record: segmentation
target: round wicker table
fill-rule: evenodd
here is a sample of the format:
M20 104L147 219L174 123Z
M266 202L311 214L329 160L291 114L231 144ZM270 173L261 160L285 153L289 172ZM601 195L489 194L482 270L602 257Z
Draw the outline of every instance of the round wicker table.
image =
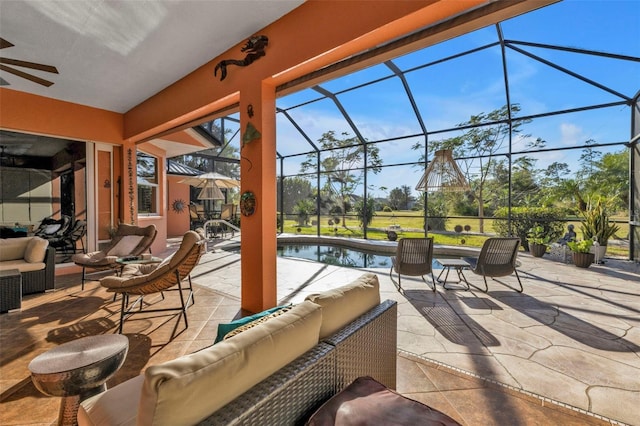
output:
M76 425L79 402L89 397L106 390L106 381L123 365L128 349L128 340L126 336L118 335L99 335L86 337L63 344L48 351L38 356L31 361L28 367L31 373L32 380L37 389L46 395L62 397L58 420L58 425Z

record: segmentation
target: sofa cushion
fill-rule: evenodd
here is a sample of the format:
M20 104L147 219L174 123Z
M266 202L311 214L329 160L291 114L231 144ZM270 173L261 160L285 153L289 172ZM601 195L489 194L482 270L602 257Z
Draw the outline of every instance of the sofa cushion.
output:
M17 269L21 273L29 272L38 271L42 270L46 268L46 263L44 262L31 263L27 262L23 259L15 259L17 260L4 261L0 262L0 271L12 270Z
M281 306L277 306L255 314L234 320L228 323L222 323L218 324L217 335L214 343L217 343L223 340L227 334L239 328L269 315L282 309L286 307L286 305Z
M322 315L320 306L310 302L303 302L284 314L263 323L236 336L189 355L158 365L147 368L139 406L137 424L171 425L182 424L193 424L205 418L312 348L317 344Z
M16 260L20 259L20 260L24 259L24 254L27 246L33 237L21 237L17 238L0 239L0 261Z
M135 235L124 235L118 242L118 243L107 252L107 256L115 256L120 257L130 255L133 251L138 245L143 238L143 236Z
M132 426L136 424L137 410L144 378L144 374L116 385L105 392L103 392L82 401L78 410L77 418L79 426L110 426L114 425L125 426Z
M379 283L377 275L370 273L366 273L361 276L350 284L321 293L307 296L305 300L313 302L322 306L323 311L320 335L321 340L331 335L358 317L379 304L380 304Z
M32 237L27 246L25 250L24 257L25 261L31 263L41 263L45 259L47 247L48 247L49 243L48 241L42 238L36 237Z

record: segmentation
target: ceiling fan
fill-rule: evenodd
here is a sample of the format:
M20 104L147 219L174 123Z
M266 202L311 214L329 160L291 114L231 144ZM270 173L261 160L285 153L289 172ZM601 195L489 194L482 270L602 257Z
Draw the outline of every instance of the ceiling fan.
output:
M48 87L55 83L41 78L34 75L15 68L13 67L20 67L58 74L57 68L53 66L25 61L18 60L7 58L0 56L0 70L13 74L38 84ZM14 46L13 44L0 37L0 50ZM0 79L0 85L10 85L7 81L1 78Z

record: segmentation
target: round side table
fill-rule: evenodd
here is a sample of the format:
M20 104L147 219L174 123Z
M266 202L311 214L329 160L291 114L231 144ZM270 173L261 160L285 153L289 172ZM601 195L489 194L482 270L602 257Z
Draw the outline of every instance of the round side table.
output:
M37 389L48 396L62 397L58 420L58 425L76 425L79 404L82 400L106 390L106 381L123 365L128 349L128 340L126 336L120 335L99 335L86 337L63 344L48 351L38 356L31 361L28 367L31 373L32 380Z

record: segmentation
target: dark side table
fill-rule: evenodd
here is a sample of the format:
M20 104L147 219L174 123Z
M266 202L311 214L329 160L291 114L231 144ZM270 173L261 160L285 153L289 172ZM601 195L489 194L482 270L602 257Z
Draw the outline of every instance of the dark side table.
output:
M458 277L458 283L466 283L466 290L469 290L469 284L464 275L463 272L464 269L469 267L469 264L465 261L461 259L442 259L438 258L434 259L444 267L435 281L442 283L444 289L448 289L446 286L449 273L452 268L456 270ZM441 280L441 276L446 270L446 274L444 280Z
M0 312L6 312L17 309L21 309L22 288L21 275L20 271L17 269L12 269L10 270L6 270L0 271Z
M65 343L39 355L31 361L28 367L31 373L31 378L36 388L46 395L62 397L58 420L58 425L77 425L77 415L79 404L83 400L106 390L106 381L115 374L124 362L128 349L128 337L121 335L109 335L89 336Z

